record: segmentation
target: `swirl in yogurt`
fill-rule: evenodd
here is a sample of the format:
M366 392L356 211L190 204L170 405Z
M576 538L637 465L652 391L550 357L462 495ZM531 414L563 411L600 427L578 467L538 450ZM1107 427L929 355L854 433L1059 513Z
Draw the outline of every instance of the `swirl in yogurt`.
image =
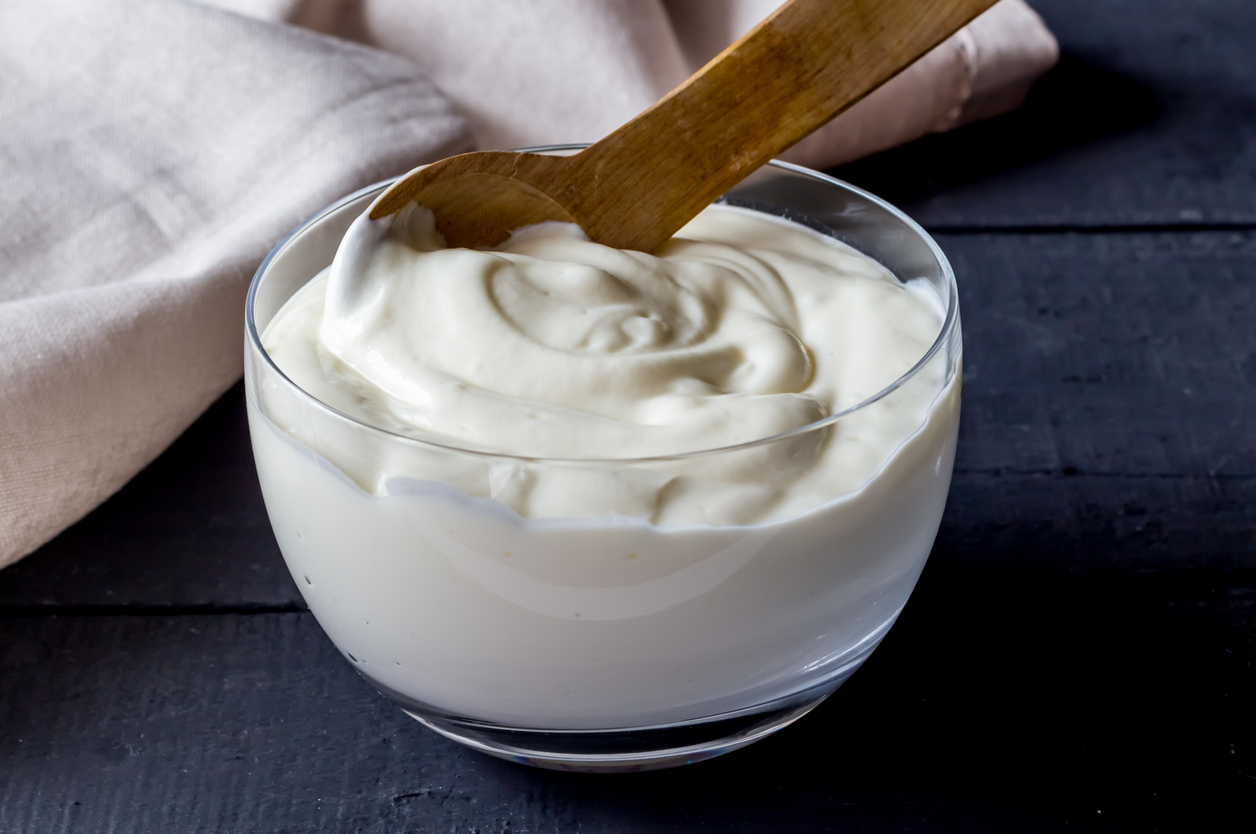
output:
M801 428L865 400L904 374L927 352L942 326L942 304L923 282L899 282L878 263L831 238L778 218L726 206L712 206L654 254L616 250L591 242L576 226L552 223L529 227L492 250L446 249L428 210L413 204L394 217L372 222L365 214L352 226L329 269L297 294L274 319L263 339L268 353L294 382L332 407L383 429L463 448L542 458L625 459L674 455L746 443ZM929 380L878 408L863 409L831 428L732 455L678 460L646 479L626 472L618 488L627 498L609 511L655 519L695 516L712 523L740 523L810 507L866 481L925 420L945 376L940 366ZM608 509L600 498L595 510L578 485L540 508L526 495L507 502L520 514L588 515ZM367 488L387 491L383 473ZM405 475L383 463L379 472Z

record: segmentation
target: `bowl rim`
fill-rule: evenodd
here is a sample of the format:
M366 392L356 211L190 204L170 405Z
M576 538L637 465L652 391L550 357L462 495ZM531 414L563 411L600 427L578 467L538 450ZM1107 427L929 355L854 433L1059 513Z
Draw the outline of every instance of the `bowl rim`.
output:
M531 455L468 447L400 433L371 424L328 405L300 387L281 370L263 346L255 321L255 303L258 290L271 263L302 233L329 215L373 192L381 192L405 174L374 183L343 197L307 218L283 237L264 258L250 282L245 307L246 342L287 386L315 407L357 427L393 440L465 455L536 463L599 464L613 463L623 465L673 461L740 451L790 439L834 425L840 420L885 398L903 386L925 368L950 340L959 323L958 292L954 270L939 245L923 228L897 207L865 190L825 173L780 160L771 160L765 165L823 182L858 196L883 209L924 241L939 265L947 288L946 311L937 337L915 364L887 386L859 402L817 421L780 433L740 443L663 455L627 457L598 457ZM516 149L525 153L579 152L588 144L557 144ZM942 391L955 380L949 378Z

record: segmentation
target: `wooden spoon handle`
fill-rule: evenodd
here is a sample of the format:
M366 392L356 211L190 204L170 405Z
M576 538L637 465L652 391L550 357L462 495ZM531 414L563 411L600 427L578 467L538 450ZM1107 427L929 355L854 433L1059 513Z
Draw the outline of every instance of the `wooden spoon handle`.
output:
M994 0L790 0L672 93L615 132L570 160L581 175L572 180L598 186L562 195L591 237L625 248L651 252L702 209L750 173L871 92L993 4Z

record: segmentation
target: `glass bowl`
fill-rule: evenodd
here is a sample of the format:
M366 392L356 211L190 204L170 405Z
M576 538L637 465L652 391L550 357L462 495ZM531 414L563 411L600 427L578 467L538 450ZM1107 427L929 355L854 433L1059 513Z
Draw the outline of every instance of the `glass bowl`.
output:
M261 335L282 304L330 263L345 229L391 181L379 183L338 201L291 232L263 261L249 291L246 314L246 397L255 459L269 517L284 558L313 615L356 671L413 717L440 734L495 756L543 767L591 771L640 770L694 762L742 747L797 720L837 689L874 650L902 610L932 547L948 492L958 427L961 339L954 274L937 244L903 213L872 195L823 174L774 161L725 194L724 202L794 220L840 240L882 263L901 281L923 282L946 312L939 335L911 369L873 397L802 429L738 446L644 459L547 459L498 454L414 439L364 424L316 400L288 379L263 349ZM897 402L923 393L933 405L903 432L896 449L847 491L786 519L743 525L654 525L608 500L606 514L582 518L522 518L500 500L515 486L543 478L599 494L613 478L660 479L681 465L692 473L709 464L751 466L765 485L785 476L798 444L827 443L890 419ZM571 154L580 145L532 150Z

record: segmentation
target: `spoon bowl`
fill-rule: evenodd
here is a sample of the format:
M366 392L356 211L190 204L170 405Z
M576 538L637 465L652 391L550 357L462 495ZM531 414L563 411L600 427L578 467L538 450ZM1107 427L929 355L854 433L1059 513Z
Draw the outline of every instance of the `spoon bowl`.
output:
M562 202L563 193L553 194L554 184L566 182L578 186L575 158L516 152L473 152L452 157L414 171L385 192L371 208L371 219L378 219L395 213L411 202L416 202L434 212L437 230L443 235L448 246L473 248L501 243L518 227L549 221L581 223Z

